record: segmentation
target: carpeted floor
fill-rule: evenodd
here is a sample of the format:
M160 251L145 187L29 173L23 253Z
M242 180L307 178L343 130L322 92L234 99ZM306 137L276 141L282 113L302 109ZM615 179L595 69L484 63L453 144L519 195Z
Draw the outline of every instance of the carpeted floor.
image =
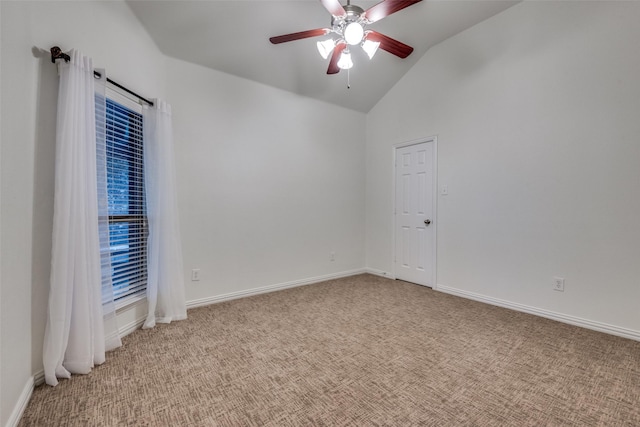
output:
M361 275L189 310L190 319L127 335L122 348L108 354L107 362L88 375L61 381L58 387L38 386L19 425L23 426L247 426L332 425L523 426L640 426L640 343L436 292L424 287L368 275Z

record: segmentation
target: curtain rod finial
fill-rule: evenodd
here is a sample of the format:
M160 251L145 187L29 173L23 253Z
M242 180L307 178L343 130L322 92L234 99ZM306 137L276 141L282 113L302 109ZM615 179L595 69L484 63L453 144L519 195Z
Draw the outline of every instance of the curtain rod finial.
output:
M70 56L64 53L58 46L55 46L50 49L51 53L51 63L55 63L56 59L57 59L61 58L65 60L65 62L69 62L70 60Z

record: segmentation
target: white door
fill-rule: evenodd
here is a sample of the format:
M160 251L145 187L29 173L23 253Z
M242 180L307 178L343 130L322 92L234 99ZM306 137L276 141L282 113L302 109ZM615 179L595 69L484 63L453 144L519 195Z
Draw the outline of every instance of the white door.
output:
M396 148L395 159L396 163L395 178L395 207L394 211L395 223L395 274L396 278L414 283L434 287L435 226L433 214L434 152L434 142L430 141L403 147Z

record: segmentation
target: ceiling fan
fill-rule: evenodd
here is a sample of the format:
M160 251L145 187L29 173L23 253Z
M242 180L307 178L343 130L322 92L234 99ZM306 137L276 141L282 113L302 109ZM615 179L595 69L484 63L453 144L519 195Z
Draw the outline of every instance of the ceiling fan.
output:
M342 69L350 69L353 65L350 52L350 46L360 45L371 59L379 48L404 59L413 52L413 48L405 44L373 30L366 29L367 26L383 18L421 1L422 0L384 0L366 10L350 4L350 0L343 7L338 0L319 0L332 16L331 27L310 30L272 37L269 39L272 44L278 44L307 38L331 35L328 39L317 42L318 50L324 59L331 55L327 74L336 74Z

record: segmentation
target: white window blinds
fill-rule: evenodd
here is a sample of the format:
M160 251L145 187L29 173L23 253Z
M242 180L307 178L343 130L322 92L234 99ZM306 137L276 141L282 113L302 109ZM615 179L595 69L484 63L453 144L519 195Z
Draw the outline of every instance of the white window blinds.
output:
M115 302L133 296L144 295L147 283L147 223L144 188L142 115L107 97L105 107L105 139L107 162L107 191L109 226L109 249L111 261L111 278Z

